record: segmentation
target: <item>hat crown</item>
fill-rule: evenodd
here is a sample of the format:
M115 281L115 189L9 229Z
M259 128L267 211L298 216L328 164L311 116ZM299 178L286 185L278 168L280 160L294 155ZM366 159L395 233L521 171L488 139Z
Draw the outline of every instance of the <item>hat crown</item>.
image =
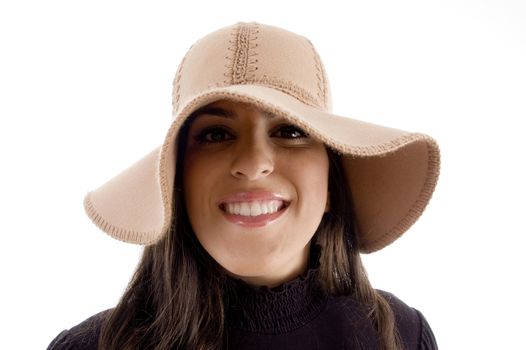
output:
M194 97L203 92L212 88L243 84L262 85L276 89L290 95L308 105L327 112L331 112L331 100L329 84L325 69L317 52L311 42L305 37L280 28L255 22L246 23L240 22L236 24L215 31L195 42L180 63L173 84L173 116L175 117L183 106Z

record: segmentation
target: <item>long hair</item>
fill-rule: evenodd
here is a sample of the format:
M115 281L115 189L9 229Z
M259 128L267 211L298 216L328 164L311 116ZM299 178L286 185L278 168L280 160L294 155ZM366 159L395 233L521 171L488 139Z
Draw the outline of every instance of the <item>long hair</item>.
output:
M177 148L177 169L173 197L173 222L167 235L154 245L146 246L135 272L117 306L112 310L103 326L99 340L99 349L118 350L153 349L157 350L182 349L214 350L227 348L228 334L225 322L225 304L222 291L225 279L225 270L210 256L197 239L189 222L182 193L182 166L188 129L194 117L190 117L180 130ZM321 246L320 267L317 278L322 290L329 295L352 295L365 309L377 332L381 349L397 350L402 348L397 332L393 313L387 301L371 286L361 260L358 248L359 244L354 222L350 188L341 184L347 184L339 155L327 147L329 159L329 191L330 211L325 213L312 241Z

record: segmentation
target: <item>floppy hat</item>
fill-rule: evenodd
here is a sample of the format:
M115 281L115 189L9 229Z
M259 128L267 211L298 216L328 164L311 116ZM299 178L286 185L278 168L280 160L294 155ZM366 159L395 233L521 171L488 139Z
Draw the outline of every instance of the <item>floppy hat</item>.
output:
M173 84L173 103L172 122L161 145L152 150L136 162L96 189L87 193L84 199L85 211L94 224L113 238L127 242L146 245L154 244L168 233L172 219L172 199L176 168L176 139L183 122L197 109L213 102L224 99L252 104L262 109L287 119L341 154L344 167L352 194L361 252L368 253L378 250L393 242L412 226L422 213L430 200L438 179L440 162L439 148L435 140L426 134L409 132L333 114L331 110L331 97L328 79L320 57L312 44L307 38L277 27L253 22L247 23L241 22L212 32L192 45L179 65Z

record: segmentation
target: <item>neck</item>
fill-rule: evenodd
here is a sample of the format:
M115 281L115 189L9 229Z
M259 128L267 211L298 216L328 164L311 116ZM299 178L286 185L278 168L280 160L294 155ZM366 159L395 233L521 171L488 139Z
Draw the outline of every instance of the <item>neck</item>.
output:
M227 315L227 323L231 327L250 332L281 333L288 332L311 320L314 315L318 314L321 309L328 299L317 284L317 273L319 269L319 250L317 246L311 252L307 271L301 276L273 288L266 286L254 287L243 280L229 277L225 280L223 292Z
M276 269L276 271L265 275L249 276L241 276L228 272L229 275L242 280L248 284L256 287L265 286L273 288L296 278L299 276L303 275L307 272L311 247L311 242L309 242L300 254L284 264L284 265Z

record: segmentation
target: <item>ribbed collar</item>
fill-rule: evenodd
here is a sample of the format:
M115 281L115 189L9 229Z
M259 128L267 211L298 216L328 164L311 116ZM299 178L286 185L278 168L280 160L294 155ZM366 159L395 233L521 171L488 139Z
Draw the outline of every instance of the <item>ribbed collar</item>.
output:
M227 323L229 327L241 330L267 334L276 334L288 332L304 325L318 315L326 304L327 300L318 286L316 277L319 270L319 259L321 250L319 245L312 244L310 254L308 270L303 274L292 280L272 288L265 286L258 287L250 285L241 279L232 277L227 277L225 285L225 293L227 308Z

